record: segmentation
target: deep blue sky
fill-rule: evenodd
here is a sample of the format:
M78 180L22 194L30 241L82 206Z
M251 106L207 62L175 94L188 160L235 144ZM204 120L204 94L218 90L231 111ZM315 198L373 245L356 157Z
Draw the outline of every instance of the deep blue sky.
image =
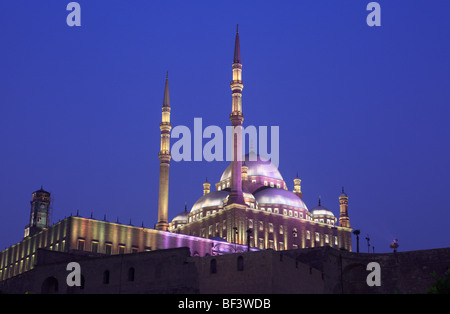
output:
M361 230L361 251L367 250L364 238L368 233L376 252L388 252L391 239L398 237L401 251L450 246L448 227L450 220L450 0L381 1L382 27L370 28L366 23L368 0L276 1L78 1L82 9L82 27L72 29L66 25L66 0L0 0L0 185L2 204L0 212L0 250L20 241L29 216L31 193L42 186L53 194L53 223L79 210L82 216L115 220L153 227L157 220L160 123L165 73L169 71L173 126L180 125L192 126L194 117L202 117L204 125L230 125L231 99L230 82L236 23L239 24L244 81L243 108L246 125L280 126L280 170L291 191L296 173L301 177L305 203L310 209L316 206L319 194L323 205L339 215L338 196L343 185L348 194L351 226ZM180 162L171 164L169 214L170 218L183 211L185 201L190 206L201 196L204 177L216 184L227 162Z

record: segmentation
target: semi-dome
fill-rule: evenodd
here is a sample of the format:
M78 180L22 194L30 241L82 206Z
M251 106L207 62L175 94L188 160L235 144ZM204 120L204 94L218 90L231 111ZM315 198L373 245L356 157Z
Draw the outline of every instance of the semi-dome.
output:
M305 204L297 195L290 191L282 189L266 188L254 194L255 198L260 206L266 204L275 204L284 205L307 210L307 208Z
M260 156L253 152L250 152L244 156L243 160L248 168L247 173L248 176L262 176L271 178L279 180L283 180L283 178L275 165L269 160L266 161L262 160ZM231 162L230 164L223 173L220 181L222 181L231 178L232 173Z
M221 206L223 205L223 201L225 200L229 193L228 191L213 191L209 193L204 195L198 199L196 203L192 206L191 212L207 207L217 206Z

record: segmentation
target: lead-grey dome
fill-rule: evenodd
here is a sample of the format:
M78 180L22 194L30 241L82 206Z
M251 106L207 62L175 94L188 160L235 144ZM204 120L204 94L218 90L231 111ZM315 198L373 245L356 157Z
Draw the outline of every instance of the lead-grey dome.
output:
M277 167L269 160L265 161L260 156L253 152L250 152L244 156L243 160L248 168L247 173L248 176L262 176L280 180L284 180L280 173ZM220 181L222 181L231 178L232 172L231 163L223 173Z

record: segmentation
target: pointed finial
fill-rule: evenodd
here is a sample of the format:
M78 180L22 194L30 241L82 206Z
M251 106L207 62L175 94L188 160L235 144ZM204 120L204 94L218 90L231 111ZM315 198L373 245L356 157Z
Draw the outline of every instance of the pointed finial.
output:
M321 197L319 194L318 206L321 206Z
M185 202L185 212L187 212L187 202Z
M144 222L142 221L141 227L144 228Z
M236 32L238 35L239 32L238 27L239 25L237 23L237 28Z
M170 107L170 102L169 89L168 72L167 70L166 77L164 93L163 107Z
M106 221L106 214L104 214L104 219L102 220Z
M239 38L238 28L238 26L237 29L235 43L235 47L233 63L237 63L241 64L240 44Z

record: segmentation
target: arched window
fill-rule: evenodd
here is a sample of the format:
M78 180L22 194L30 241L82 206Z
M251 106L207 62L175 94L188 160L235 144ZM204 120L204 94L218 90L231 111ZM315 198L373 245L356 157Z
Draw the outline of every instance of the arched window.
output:
M210 273L212 274L216 274L217 272L217 263L216 259L212 259L210 263Z
M103 284L109 284L110 277L110 273L109 270L105 270L103 274Z
M128 273L128 281L134 281L135 277L135 269L136 268L133 267L129 268Z
M237 270L239 271L243 271L244 269L244 260L242 256L239 256L237 260Z

